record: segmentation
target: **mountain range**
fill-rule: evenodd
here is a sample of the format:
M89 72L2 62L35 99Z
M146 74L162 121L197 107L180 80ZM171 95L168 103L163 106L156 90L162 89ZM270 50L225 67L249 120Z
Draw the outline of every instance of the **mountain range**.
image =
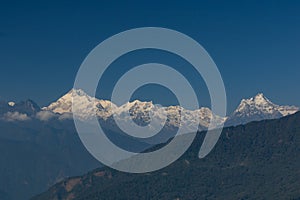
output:
M221 117L213 114L209 108L201 108L197 110L188 110L178 106L161 107L150 102L142 102L137 100L118 106L106 100L101 100L91 97L81 90L77 89L73 89L48 106L42 108L33 101L29 100L23 101L18 103L14 102L0 101L0 150L3 154L0 158L0 200L14 200L27 199L32 196L45 190L63 178L82 174L92 169L103 166L89 154L82 144L76 132L72 116L72 99L76 97L79 101L78 109L81 110L79 118L83 120L87 120L91 117L92 113L96 113L102 126L103 124L108 136L114 143L131 151L140 152L158 143L164 142L173 137L172 133L179 126L186 126L188 131L190 127L199 126L196 122L195 118L200 117L200 130L206 130L209 123L212 118L216 119L220 124L225 122L225 126L244 124L249 122L283 117L297 112L299 108L292 106L280 106L273 103L262 94L259 94L252 98L242 100L240 104L232 115ZM161 123L160 119L167 117L166 125L164 130L166 134L160 137L149 140L145 139L137 142L135 138L129 137L118 129L113 119L115 117L126 122L131 119L124 113L129 112L132 119L137 123L144 126L148 125L150 113L154 115L157 123Z
M156 105L151 102L142 102L138 100L133 101L120 106L118 106L107 100L100 100L89 96L83 91L79 89L73 89L50 105L42 109L63 115L72 113L72 99L75 98L81 108L79 109L81 112L79 117L83 119L88 119L93 113L97 113L97 115L100 119L107 120L113 116L123 120L130 120L123 117L127 115L123 114L129 111L131 116L135 122L143 124L149 122L149 113L151 110L154 114L154 118L159 122L163 121L164 115L167 115L167 125L175 127L182 126L187 127L194 127L200 126L195 119L200 117L200 125L203 129L207 128L212 118L214 118L217 122L216 126L223 123L230 125L234 125L245 124L252 121L257 121L261 120L278 118L293 114L299 110L299 108L295 106L280 106L273 103L261 93L258 94L254 97L247 99L243 99L238 107L231 115L222 117L215 114L208 108L204 107L197 110L188 110L182 107L178 106L161 107ZM180 122L180 118L185 120L181 121Z
M25 121L31 118L36 118L44 121L53 118L57 118L61 120L68 119L72 119L72 100L76 99L77 106L80 114L77 117L83 120L88 120L95 112L101 121L108 121L114 117L124 121L129 121L129 117L138 124L147 125L150 119L150 111L157 123L162 123L164 118L167 117L166 126L175 127L183 126L187 128L191 127L192 130L200 125L200 131L207 128L212 118L218 121L216 125L224 123L228 126L234 125L245 124L252 121L257 121L267 119L273 119L283 117L298 112L299 108L295 106L280 106L273 103L261 93L258 94L254 97L246 99L242 99L241 102L235 111L230 116L219 116L215 114L208 108L203 107L196 110L188 110L179 106L173 106L165 107L159 106L150 102L142 102L137 100L118 106L107 100L100 100L90 96L80 89L72 89L56 101L45 107L41 108L31 100L18 103L10 102L0 102L0 114L2 114L1 119ZM197 123L196 118L200 118L200 124ZM131 116L126 115L128 111Z
M165 107L159 106L150 102L142 102L137 100L118 106L107 100L100 100L90 96L80 89L72 89L56 101L45 107L41 108L33 101L29 100L18 103L12 102L0 102L0 113L2 120L19 121L25 121L34 118L44 121L54 118L62 120L68 119L72 119L72 100L75 99L78 105L79 114L78 118L85 120L89 119L95 112L101 121L108 121L113 118L113 117L125 122L130 120L125 113L129 112L132 119L138 124L147 125L150 119L150 111L157 123L162 123L164 118L167 117L166 125L172 127L185 126L189 131L189 126L193 131L195 127L200 127L200 131L206 129L213 118L217 121L216 126L224 123L228 126L243 124L253 121L257 121L267 119L273 119L283 117L298 112L299 108L295 106L280 106L273 103L261 93L258 94L254 97L246 99L242 99L241 102L235 111L230 116L219 116L213 113L210 109L205 107L195 110L188 110L179 106L173 106ZM200 124L197 123L196 118L200 118Z

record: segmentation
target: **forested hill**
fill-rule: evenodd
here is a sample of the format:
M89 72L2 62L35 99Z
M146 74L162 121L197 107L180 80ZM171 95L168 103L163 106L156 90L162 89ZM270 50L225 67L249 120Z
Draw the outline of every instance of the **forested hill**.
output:
M204 136L206 134L199 134L190 149L177 161L166 168L152 173L140 174L130 174L118 172L107 168L102 168L91 172L83 176L66 179L52 187L46 192L33 198L32 200L111 200L119 199L142 200L156 199L169 200L232 199L300 199L300 112L295 114L281 119L261 121L224 129L221 137L213 151L205 158L200 160L197 155Z

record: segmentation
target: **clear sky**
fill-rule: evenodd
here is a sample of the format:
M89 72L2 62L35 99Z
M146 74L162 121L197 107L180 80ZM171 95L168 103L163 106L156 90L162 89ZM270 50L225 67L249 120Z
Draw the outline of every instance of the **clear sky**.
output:
M36 1L2 1L0 7L0 95L2 99L18 101L29 98L34 100L43 107L72 88L74 79L82 61L95 46L110 36L128 29L147 26L155 26L168 28L180 31L190 36L204 46L216 63L222 75L227 91L228 105L230 111L237 106L241 98L253 96L258 92L262 92L277 104L291 104L300 106L300 95L299 91L300 79L300 1L276 1L181 1L177 3L173 1L125 1L121 2L113 1L83 1L79 3L72 1L51 1L47 3Z

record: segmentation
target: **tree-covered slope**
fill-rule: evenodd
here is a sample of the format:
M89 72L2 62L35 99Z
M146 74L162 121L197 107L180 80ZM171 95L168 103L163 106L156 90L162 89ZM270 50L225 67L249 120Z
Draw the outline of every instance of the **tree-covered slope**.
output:
M200 160L197 156L204 134L199 134L190 149L177 161L166 168L153 173L139 174L130 174L118 172L107 168L102 168L91 172L83 176L66 179L52 187L46 192L32 199L35 200L95 200L124 199L137 200L164 199L168 200L215 199L296 199L300 198L300 112L294 115L275 120L270 120L258 122L254 122L241 126L226 128L223 131L222 135L215 148L206 158Z

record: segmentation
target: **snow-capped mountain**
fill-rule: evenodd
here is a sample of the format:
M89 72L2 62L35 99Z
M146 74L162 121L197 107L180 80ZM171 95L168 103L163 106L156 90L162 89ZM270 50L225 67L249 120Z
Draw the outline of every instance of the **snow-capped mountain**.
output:
M230 115L225 124L230 125L234 125L245 124L252 121L257 121L267 119L273 119L278 118L292 114L296 113L300 109L298 107L292 106L281 106L277 105L272 102L261 93L259 93L254 97L247 99L243 99L238 107L231 116Z
M179 106L162 107L151 102L142 102L138 100L126 103L118 106L107 100L101 100L87 95L83 90L77 89L73 89L48 106L41 109L37 104L30 100L24 101L19 103L11 102L0 102L0 119L11 119L10 121L34 119L38 119L44 121L51 119L60 119L58 120L72 119L72 102L75 98L77 117L83 120L87 120L96 113L99 120L106 123L110 123L110 127L115 127L114 119L126 123L134 121L137 124L143 126L149 126L149 124L160 126L162 125L168 128L184 127L186 131L195 129L195 127L200 127L200 130L206 130L212 119L217 122L215 127L223 123L227 126L243 124L254 121L279 118L288 115L293 114L300 109L294 106L280 106L273 103L261 93L249 99L243 99L235 111L228 117L221 117L216 115L208 108L202 108L195 110L188 110Z
M79 89L73 89L54 103L51 103L49 106L42 109L45 110L60 114L72 114L72 99L75 98L78 105L75 106L80 116L77 116L84 120L89 119L93 113L96 113L99 119L106 121L113 118L121 120L126 122L132 119L136 123L143 126L147 125L150 121L150 112L157 124L158 123L164 123L164 120L167 116L166 126L175 127L183 126L189 129L189 127L192 129L199 126L204 130L208 127L211 120L214 119L217 121L217 126L223 123L227 126L243 124L253 121L257 121L267 119L273 119L282 117L288 115L293 114L299 110L299 108L294 106L280 106L273 103L261 93L258 94L254 97L247 99L243 99L237 109L228 117L221 117L213 114L209 108L201 108L197 110L188 110L178 106L161 107L150 102L143 102L136 100L132 102L128 102L123 105L118 106L107 100L101 100L89 96L83 91ZM200 124L197 122L200 117ZM130 115L127 114L129 111Z
M112 115L112 110L116 108L116 106L109 101L103 100L99 100L86 94L83 90L79 89L72 89L66 94L60 98L55 102L51 103L48 107L41 108L44 110L49 111L60 114L71 114L72 112L72 102L75 97L76 101L76 105L75 106L77 110L80 115L79 117L84 120L88 119L93 113L97 113L98 116L104 119L106 119Z
M166 126L176 127L183 126L186 128L194 128L199 126L198 119L200 119L200 127L207 128L212 118L216 120L218 125L225 122L226 118L221 117L213 114L209 108L201 108L193 111L185 109L179 106L175 106L163 107L156 105L151 102L142 102L137 100L123 104L125 105L117 106L108 100L100 100L89 96L83 91L79 89L73 89L60 98L55 102L50 104L48 107L44 107L43 110L51 111L55 113L63 114L72 113L72 99L77 99L74 101L77 112L81 114L78 117L84 120L89 119L93 113L96 113L99 118L105 121L114 117L124 121L128 121L132 119L135 123L145 126L150 122L150 112L153 117L151 119L156 121L156 123L163 123L165 118L167 117ZM183 120L181 122L181 115ZM130 115L127 114L129 111Z

